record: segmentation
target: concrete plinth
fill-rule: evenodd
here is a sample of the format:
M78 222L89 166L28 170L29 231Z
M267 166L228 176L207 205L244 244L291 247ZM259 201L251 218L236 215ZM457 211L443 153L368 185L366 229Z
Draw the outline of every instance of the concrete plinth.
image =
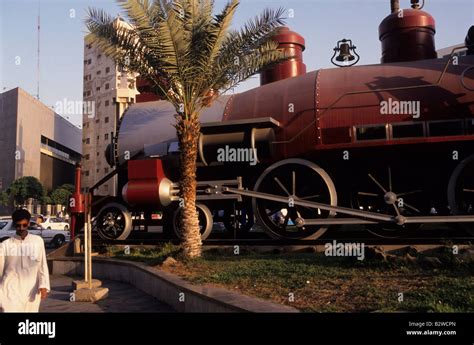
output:
M86 289L90 288L89 287L89 283L83 280L74 280L72 283L73 290ZM92 279L91 286L93 288L98 288L102 286L102 282L100 280L96 279Z
M91 289L86 288L82 289L74 290L74 301L77 302L94 302L107 298L109 290L108 288L100 287L99 288L95 288Z

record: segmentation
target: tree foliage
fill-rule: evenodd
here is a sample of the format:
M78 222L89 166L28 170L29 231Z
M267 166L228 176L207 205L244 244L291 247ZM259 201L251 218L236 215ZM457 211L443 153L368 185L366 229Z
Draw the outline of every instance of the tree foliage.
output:
M2 191L0 193L0 206L8 206L9 202L9 197L7 193L8 192Z
M145 0L118 1L125 11L130 26L114 19L102 10L89 8L86 25L91 33L87 38L88 42L96 45L124 68L138 73L153 84L155 92L172 103L180 117L186 119L192 116L198 116L201 109L209 104L209 99L232 88L249 77L274 64L291 57L278 50L278 44L272 40L277 28L283 24L283 9L266 9L261 15L247 22L239 32L230 29L232 19L239 4L238 0L229 1L221 11L214 15L214 1L208 0L158 0L153 2Z
M45 192L43 187L40 181L36 177L30 176L26 176L17 179L11 184L7 190L8 195L12 198L17 205L23 205L27 199L32 198L41 202L45 196Z
M66 185L63 185L51 192L50 196L50 200L52 204L54 204L67 205L69 197L72 193L71 191L66 188L63 187Z

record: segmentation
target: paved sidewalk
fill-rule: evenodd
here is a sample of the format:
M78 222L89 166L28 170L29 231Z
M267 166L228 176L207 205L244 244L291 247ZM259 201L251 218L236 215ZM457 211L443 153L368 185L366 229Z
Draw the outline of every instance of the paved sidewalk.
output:
M40 312L95 312L99 313L108 312L174 312L172 308L128 284L107 280L102 280L102 286L109 288L109 297L96 303L76 302L70 302L69 298L72 291L72 284L73 278L61 275L50 275L52 291L46 300L41 303Z

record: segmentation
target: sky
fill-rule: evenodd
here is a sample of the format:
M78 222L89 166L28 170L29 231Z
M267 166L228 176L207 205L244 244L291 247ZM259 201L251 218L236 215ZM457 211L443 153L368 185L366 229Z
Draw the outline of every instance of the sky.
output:
M83 75L83 39L87 32L84 21L88 7L102 8L114 16L123 12L117 2L112 0L0 0L0 93L19 86L36 97L37 93L37 39L37 19L39 6L41 15L40 44L40 71L39 75L40 91L40 100L48 106L64 101L82 101ZM238 29L248 20L253 18L265 8L274 8L283 7L286 11L286 25L306 38L306 47L303 56L308 71L323 68L332 68L330 61L336 42L343 38L350 38L356 46L361 59L358 65L379 63L381 53L380 42L378 38L378 26L382 20L390 11L390 0L241 0L232 25L234 29ZM425 10L435 18L437 27L436 40L436 48L439 49L463 42L469 27L474 24L474 0L426 0ZM237 87L233 92L240 92L259 86L259 76L254 76ZM80 127L82 116L79 114L68 116L68 120ZM227 1L216 0L216 9L221 9ZM409 8L410 0L401 0L401 8Z

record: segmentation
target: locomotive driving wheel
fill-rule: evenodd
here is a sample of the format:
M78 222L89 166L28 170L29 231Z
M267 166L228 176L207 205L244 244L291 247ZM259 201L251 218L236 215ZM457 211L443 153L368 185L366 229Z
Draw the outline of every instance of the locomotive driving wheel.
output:
M305 225L305 219L322 219L334 216L334 212L295 205L292 201L299 200L318 202L334 206L337 206L337 196L335 187L329 175L321 168L312 162L301 159L288 159L274 164L267 168L259 178L253 191L286 197L289 201L285 203L256 198L252 199L254 213L267 234L274 238L289 239L315 239L323 235L329 228L325 225Z
M230 207L224 210L224 217L223 222L226 229L229 233L233 235L234 233L238 236L245 236L251 229L254 224L254 216L253 211L250 205L241 205L234 207Z
M355 188L354 197L356 209L384 214L393 215L397 222L391 223L367 224L366 227L368 231L380 237L389 238L396 238L409 235L420 228L420 224L404 223L404 217L413 216L420 216L427 213L427 207L426 203L427 199L422 187L416 186L414 180L406 177L402 174L394 172L392 168L390 166L370 172L366 175L359 178L359 185Z
M474 216L474 154L460 163L455 169L450 179L448 186L448 200L451 210L454 215L469 215ZM474 223L459 223L460 227L474 237Z
M132 219L130 213L124 205L117 203L111 203L105 205L99 212L94 223L100 237L107 240L125 240L129 235L132 229Z
M212 214L208 207L202 204L197 203L196 208L198 215L199 225L201 237L201 240L205 240L209 235L212 231L213 225L213 219ZM176 235L179 239L183 239L182 229L181 224L181 218L182 220L181 213L183 209L182 207L176 209L173 216L173 229Z

